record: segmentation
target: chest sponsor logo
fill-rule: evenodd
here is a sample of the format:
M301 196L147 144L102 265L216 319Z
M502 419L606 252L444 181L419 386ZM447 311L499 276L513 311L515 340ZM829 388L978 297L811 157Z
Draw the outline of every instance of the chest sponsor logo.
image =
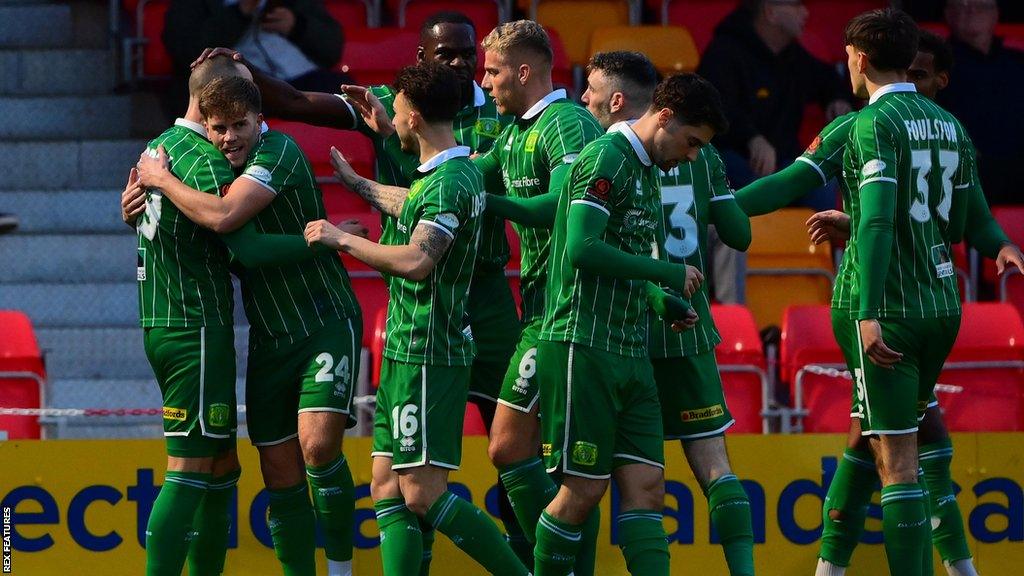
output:
M184 421L187 419L187 410L180 408L168 407L164 406L163 409L163 417L165 420Z
M720 404L716 404L711 406L690 410L680 411L680 419L684 422L692 422L713 419L724 415L724 407Z
M653 215L642 209L636 208L632 208L627 211L623 218L623 226L628 230L632 230L641 228L654 230L657 223Z
M535 131L532 131L527 134L524 145L524 151L527 153L532 153L536 150L536 145L539 139L539 132Z
M500 123L494 119L481 119L476 122L474 129L476 133L489 138L495 138L499 135L501 127Z

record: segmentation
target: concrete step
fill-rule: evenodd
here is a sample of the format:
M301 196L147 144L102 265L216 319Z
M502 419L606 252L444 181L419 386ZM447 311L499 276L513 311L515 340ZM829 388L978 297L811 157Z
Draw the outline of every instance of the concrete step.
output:
M4 158L4 169L0 171L0 190L59 190L93 188L123 189L129 171L147 145L145 140L101 140L85 141L69 140L46 142L0 142L0 158Z
M73 31L72 7L67 3L56 4L0 5L0 47L11 48L57 47L69 45Z
M0 97L0 116L6 120L0 125L0 138L25 140L98 139L126 138L130 135L131 117L131 97L106 95L89 97L69 96L43 97Z
M0 192L0 210L17 215L20 223L17 233L7 238L12 239L25 234L88 233L126 234L134 237L135 232L120 220L120 189L105 190L39 191L14 191Z
M107 50L88 50L37 49L33 50L0 50L0 95L67 95L108 94L115 83L115 72L112 54Z
M0 262L4 263L4 272L0 279L0 283L8 284L44 282L48 283L75 284L121 282L131 284L136 277L137 237L129 234L63 235L32 235L14 234L0 241Z
M35 328L40 347L44 351L48 375L51 380L70 379L74 380L89 379L109 380L113 379L152 380L153 374L143 347L143 330L138 327L106 328L43 328ZM244 375L245 360L247 356L248 326L235 327L236 365L240 376ZM121 406L126 405L127 400L121 400ZM58 405L48 400L51 405Z

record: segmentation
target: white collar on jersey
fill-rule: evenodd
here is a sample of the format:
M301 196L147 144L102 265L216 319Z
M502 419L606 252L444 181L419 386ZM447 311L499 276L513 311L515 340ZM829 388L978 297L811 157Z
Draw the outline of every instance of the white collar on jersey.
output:
M554 101L567 98L567 93L565 89L557 89L545 96L522 115L522 119L527 120L531 119L539 115Z
M186 128L194 131L204 138L207 138L207 133L205 127L201 124L180 117L175 120L174 125Z
M174 125L179 126L193 130L204 138L207 138L207 132L205 128L202 124L190 121L184 118L177 118L174 123ZM269 126L264 121L261 125L261 135L269 130Z
M612 128L621 133L626 137L642 164L649 167L653 164L647 152L638 137L632 129L629 121L615 123Z
M878 89L869 99L869 105L874 103L883 96L887 94L901 92L916 92L916 87L913 83L905 82L897 83L888 84Z
M443 163L451 159L461 157L468 157L472 154L469 146L454 146L437 154L418 167L417 172L426 173L434 169Z
M614 123L606 130L606 134L609 133L614 132L619 130L619 126L623 124L631 126L638 120L636 119L630 119L628 120L622 121Z
M473 85L473 95L474 99L473 106L477 108L484 106L486 103L486 98L485 93L481 87L474 80Z

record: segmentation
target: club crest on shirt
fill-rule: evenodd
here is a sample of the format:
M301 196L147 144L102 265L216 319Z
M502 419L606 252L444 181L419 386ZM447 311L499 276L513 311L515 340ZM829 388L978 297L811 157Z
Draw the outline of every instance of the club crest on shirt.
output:
M535 131L531 131L527 136L524 145L524 151L528 153L532 153L535 151L537 142L539 139L539 132Z
M494 119L479 119L475 124L475 132L484 136L495 138L499 135L501 128L500 123Z

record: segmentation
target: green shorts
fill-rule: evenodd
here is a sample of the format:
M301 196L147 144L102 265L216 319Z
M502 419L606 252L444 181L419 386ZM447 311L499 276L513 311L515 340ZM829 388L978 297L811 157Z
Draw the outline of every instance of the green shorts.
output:
M672 358L652 359L653 372L658 389L666 440L691 440L720 435L735 423L727 406L714 352L708 351L693 356Z
M916 432L926 409L937 404L934 387L959 330L960 317L930 319L881 319L883 339L890 348L903 354L902 360L892 369L881 368L873 364L863 352L857 322L844 313L832 310L833 330L854 380L851 416L861 419L862 435L897 434Z
M403 363L384 358L382 362L380 387L377 392L374 423L372 457L392 458L392 470L430 465L457 470L461 464L462 434L470 371L470 366L442 366Z
M594 479L608 478L614 468L628 464L642 463L664 468L663 430L657 389L649 359L623 356L583 345L561 342L540 341L538 347L537 362L546 368L540 372L542 449L547 470Z
M503 269L493 270L478 270L473 277L467 302L468 325L467 330L474 340L476 350L469 387L469 396L493 402L497 401L510 360L519 339L521 327L510 287Z
M347 426L355 426L355 419L351 414L352 402L360 365L362 320L357 318L329 320L321 329L306 337L290 342L282 338L272 342L250 342L246 382L247 421L250 440L256 446L275 445L297 437L298 420L296 415L301 412L332 412L349 416Z
M538 366L537 361L537 349L542 322L542 318L538 317L524 325L517 345L507 366L498 402L511 408L523 412L528 413L532 411L538 402L540 395L537 383Z
M169 455L179 457L210 457L234 447L237 424L237 411L235 387L236 374L233 326L189 328L145 328L144 333L144 348L157 380L163 399L163 426Z

